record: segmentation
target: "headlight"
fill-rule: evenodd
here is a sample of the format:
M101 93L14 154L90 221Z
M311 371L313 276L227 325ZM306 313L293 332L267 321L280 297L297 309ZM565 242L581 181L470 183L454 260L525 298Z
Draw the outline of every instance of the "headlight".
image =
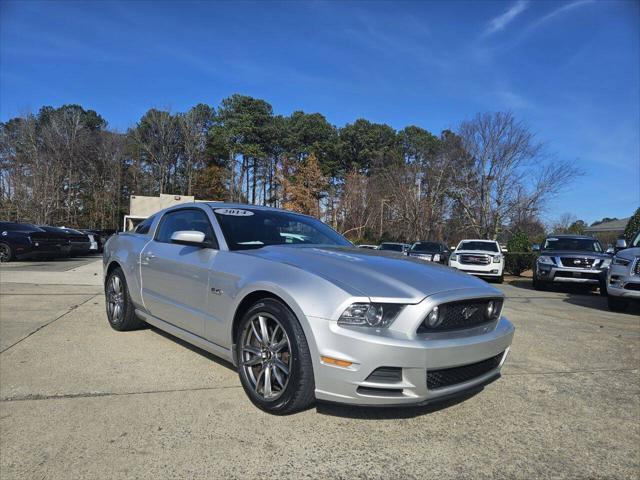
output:
M555 262L552 257L541 255L543 256L538 257L538 263L544 264L547 265L555 265Z
M631 260L623 258L623 257L614 256L612 262L614 265L618 265L627 266L630 264Z
M502 257L500 256L502 255L497 255L493 257L493 263L500 263Z
M344 311L338 320L338 323L344 325L350 325L365 326L379 328L386 328L394 321L404 306L405 305L391 304L354 303Z
M611 259L610 258L606 258L602 260L599 266L600 269L604 269L609 267L611 263Z
M439 262L440 260L440 254L434 254L432 258L433 261L435 262Z

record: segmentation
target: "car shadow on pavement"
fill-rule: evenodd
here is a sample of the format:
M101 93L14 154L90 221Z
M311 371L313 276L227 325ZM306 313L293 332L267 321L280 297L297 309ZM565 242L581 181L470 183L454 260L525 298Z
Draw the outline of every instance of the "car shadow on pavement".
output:
M412 418L436 412L454 406L471 398L483 391L486 384L454 397L420 406L397 406L383 407L357 406L319 401L314 405L318 414L340 417L369 420L386 419L399 419ZM155 327L149 325L149 330L194 352L234 372L238 372L233 364ZM315 408L311 406L305 410Z
M149 326L149 330L190 350L195 353L200 355L214 362L235 372L237 371L233 364L204 350L168 333L153 326Z
M517 279L509 281L509 285L519 288L538 293L552 292L557 293L563 293L567 296L561 299L563 302L582 307L595 309L608 312L610 311L607 304L607 297L600 295L599 291L594 291L578 285L550 285L546 291L536 291L533 287L532 283L530 279ZM640 315L640 304L635 304L630 303L624 314L636 315Z
M316 410L319 414L346 418L368 420L393 419L408 419L430 414L459 404L473 397L482 391L485 387L479 387L447 400L444 400L420 406L410 406L412 405L400 406L379 407L371 406L359 406L320 401L316 402Z

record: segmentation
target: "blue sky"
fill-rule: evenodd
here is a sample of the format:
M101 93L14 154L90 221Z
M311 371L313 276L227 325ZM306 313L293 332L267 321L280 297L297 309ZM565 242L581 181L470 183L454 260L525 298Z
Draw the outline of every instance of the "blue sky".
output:
M573 161L586 173L550 205L544 217L550 221L568 211L589 222L605 216L629 216L640 203L640 1L515 1L461 2L244 2L0 2L0 120L49 105L77 103L100 112L114 128L125 131L151 106L183 111L200 101L216 106L222 98L238 92L270 101L277 113L287 114L295 110L323 113L333 124L342 125L361 117L400 128L414 123L437 134L482 111L510 110L536 133L550 157Z

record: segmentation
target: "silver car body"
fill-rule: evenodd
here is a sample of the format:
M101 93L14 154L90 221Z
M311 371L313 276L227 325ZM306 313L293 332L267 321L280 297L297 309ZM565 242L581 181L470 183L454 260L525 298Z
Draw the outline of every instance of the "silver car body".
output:
M640 300L640 232L638 232L630 243L630 248L626 248L617 252L611 263L607 273L607 294L613 297L619 297L631 300Z
M434 306L447 302L504 297L500 291L480 280L440 265L427 263L398 254L354 248L295 245L279 245L250 250L230 251L212 209L220 207L258 209L262 207L216 203L197 203L172 207L156 214L148 234L126 233L111 237L104 248L104 276L117 265L123 269L137 314L147 322L235 364L234 329L244 308L265 294L278 297L294 312L305 334L312 358L317 399L355 404L386 405L424 403L480 386L497 377L511 345L514 332L514 326L504 317L477 327L437 333L418 333L418 328ZM181 208L200 208L208 215L220 248L186 249L180 245L155 242L154 233L162 214ZM387 329L339 325L337 320L347 307L355 302L370 302L407 304ZM464 382L433 390L427 389L426 372L474 364L491 358L498 359L495 368ZM401 378L393 384L373 382L366 380L375 369L386 366L402 368ZM321 356L343 359L353 363L346 368L324 363Z

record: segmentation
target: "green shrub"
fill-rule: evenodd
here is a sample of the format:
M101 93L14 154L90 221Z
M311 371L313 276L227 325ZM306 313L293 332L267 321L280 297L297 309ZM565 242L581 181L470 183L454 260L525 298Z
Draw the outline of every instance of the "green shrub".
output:
M505 271L516 276L520 276L524 271L532 269L538 255L538 254L530 252L512 252L510 251L504 254L505 258Z
M629 243L633 237L640 229L640 208L638 208L634 214L630 219L625 229L624 233L624 237Z
M513 235L507 242L507 250L510 252L529 252L531 249L531 243L528 237L523 231L517 230Z

